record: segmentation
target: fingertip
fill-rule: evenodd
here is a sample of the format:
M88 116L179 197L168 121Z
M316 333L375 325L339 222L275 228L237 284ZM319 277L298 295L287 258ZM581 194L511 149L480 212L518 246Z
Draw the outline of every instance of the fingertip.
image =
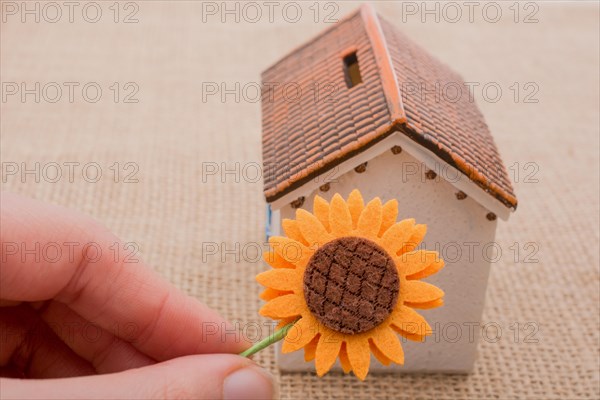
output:
M240 400L247 399L274 399L278 398L277 391L272 375L262 368L257 365L249 365L249 366L239 369L228 375L225 379L223 385L223 400L229 400L236 399Z
M176 392L184 391L190 394L195 398L251 399L275 399L278 391L273 376L266 370L250 359L236 355L228 354L212 354L208 355L186 356L163 363L167 376L177 376L176 385L168 381L164 383ZM159 393L163 390L159 387ZM177 384L182 386L177 388Z

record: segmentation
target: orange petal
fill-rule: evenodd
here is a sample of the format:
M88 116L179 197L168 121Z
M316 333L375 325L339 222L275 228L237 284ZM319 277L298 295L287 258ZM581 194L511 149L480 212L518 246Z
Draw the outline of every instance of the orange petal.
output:
M314 214L329 232L329 203L324 199L320 196L316 195L314 199L313 208L313 212Z
M335 336L328 334L321 334L317 346L315 362L316 371L318 376L322 376L330 370L339 354L342 342Z
M411 277L407 277L407 279L414 280L422 279L427 277L436 273L443 268L444 264L444 260L439 260L435 262L434 262L426 268L419 272L410 276Z
M424 342L426 338L427 337L423 336L412 334L405 332L394 326L391 327L399 334L405 338L410 340L413 341L420 342Z
M340 363L345 374L349 373L352 369L348 356L347 351L347 346L345 342L344 342L341 347L340 353L339 356Z
M259 298L263 300L268 301L280 296L287 294L292 294L292 292L287 291L283 291L270 288L266 288L259 296Z
M302 348L312 341L318 332L316 326L310 318L303 317L295 323L293 327L289 329L283 343L282 350L283 353L288 353L296 351Z
M352 231L352 218L350 212L346 203L340 195L336 193L333 197L330 204L330 208L329 221L331 233L337 237L346 236Z
M378 236L382 236L384 232L388 230L396 221L398 213L398 201L395 199L393 199L388 201L383 205L382 210L382 221L380 229Z
M412 219L407 219L399 222L393 225L385 232L381 238L381 245L391 253L394 254L399 250L405 245L407 244L412 234L415 221Z
M304 348L304 358L306 362L307 362L311 361L315 359L317 346L319 339L320 335L316 335Z
M282 257L275 252L270 251L263 253L263 258L268 264L274 268L287 268L294 269L295 265L287 261Z
M376 358L379 362L385 366L388 366L393 362L383 354L372 341L370 338L369 343L369 347L371 352Z
M377 197L369 202L360 215L357 225L357 231L362 235L368 238L376 238L378 233L380 229L382 218L382 207L381 200Z
M357 227L357 224L364 207L364 201L362 195L357 189L353 189L348 198L348 208L352 218L352 225L354 229Z
M284 232L286 236L299 242L305 245L308 245L308 243L302 234L298 225L297 221L290 219L282 219L282 227Z
M404 302L411 303L425 303L443 298L444 294L442 290L435 286L425 282L412 280L410 281L403 281L400 285L401 298Z
M436 271L440 269L443 265L443 261L440 260L438 252L434 251L419 250L402 254L401 256L397 256L395 259L396 264L400 273L412 279L419 279L412 277L416 274L419 274L426 269L434 264L441 264L439 268Z
M413 308L422 309L430 309L439 307L443 305L444 303L443 299L439 299L424 303L413 303L405 302L406 305Z
M402 331L413 335L424 336L430 335L432 333L432 329L425 319L425 318L409 307L401 306L392 314L392 325Z
M378 349L390 360L395 363L400 364L404 364L404 355L402 347L400 342L397 336L389 329L381 329L373 338L373 342Z
M302 275L293 269L275 269L258 274L256 277L257 282L264 286L279 290L288 291L301 291L302 287Z
M413 251L422 241L426 234L427 230L427 226L423 224L418 224L414 226L413 231L410 237L401 249L396 254L400 255L406 252Z
M412 341L419 342L423 342L426 340L426 336L414 334L404 331L396 327L392 327L394 331L401 335L403 337Z
M302 303L296 294L288 294L274 299L265 304L260 310L259 313L263 316L277 319L297 316L301 314L303 310Z
M303 236L305 238L309 245L322 245L333 238L318 219L314 215L303 209L297 209L296 214L296 220Z
M351 338L347 342L347 349L349 360L355 375L361 380L365 379L368 373L370 361L370 353L369 344L367 340L360 338Z
M269 243L275 252L279 255L286 261L293 264L297 267L305 267L308 260L314 251L295 240L284 237L273 236L269 239Z

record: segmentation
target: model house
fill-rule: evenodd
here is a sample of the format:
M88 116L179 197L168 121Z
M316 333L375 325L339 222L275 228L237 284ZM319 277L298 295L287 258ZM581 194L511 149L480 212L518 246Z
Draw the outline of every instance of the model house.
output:
M370 6L363 7L294 50L263 73L262 119L263 129L264 193L270 208L268 225L272 234L279 234L282 218L293 218L296 208L311 208L316 194L329 200L334 192L346 196L357 187L366 198L379 197L384 201L395 198L399 201L399 218L412 218L428 227L423 248L437 250L445 261L446 267L428 280L445 291L444 307L423 311L434 331L425 344L403 343L406 358L411 360L409 365L392 367L400 371L422 371L467 372L472 369L476 356L489 271L497 249L494 241L498 218L506 220L518 204L512 186L489 129L461 77L406 36L396 25L378 16ZM304 362L300 353L280 355L279 362L283 370L311 370L311 365ZM372 371L378 371L374 360Z

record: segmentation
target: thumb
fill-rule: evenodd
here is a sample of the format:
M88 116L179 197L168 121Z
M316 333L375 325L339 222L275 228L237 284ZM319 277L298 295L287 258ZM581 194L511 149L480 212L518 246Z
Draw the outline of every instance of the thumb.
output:
M160 399L273 399L275 394L272 379L268 373L250 360L236 355L220 354L210 354L181 357L153 365L111 374L58 379L26 380L4 378L0 380L2 389L2 398L31 399Z

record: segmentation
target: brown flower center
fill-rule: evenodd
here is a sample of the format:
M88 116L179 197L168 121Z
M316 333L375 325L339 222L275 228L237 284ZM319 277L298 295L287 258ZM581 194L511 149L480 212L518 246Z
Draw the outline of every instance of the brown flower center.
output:
M374 242L363 238L353 237L343 237L332 241L319 248L309 260L304 276L304 296L309 309L322 324L333 330L347 334L355 334L367 331L377 326L387 318L395 307L399 293L399 277L393 260L387 252Z

